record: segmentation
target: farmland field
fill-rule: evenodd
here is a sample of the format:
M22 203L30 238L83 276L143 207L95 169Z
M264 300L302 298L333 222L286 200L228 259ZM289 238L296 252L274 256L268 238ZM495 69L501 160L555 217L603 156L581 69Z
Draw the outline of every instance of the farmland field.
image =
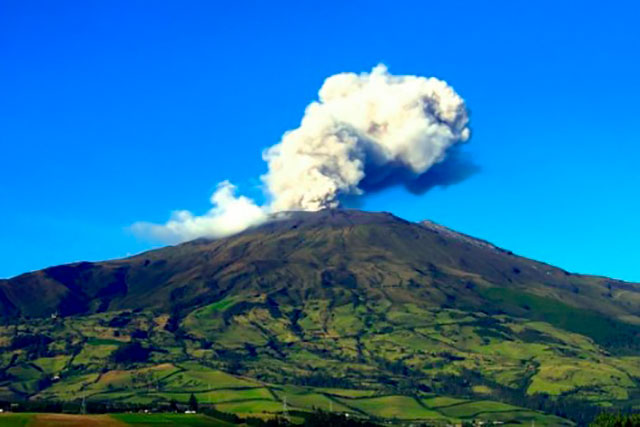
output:
M208 416L196 414L138 414L134 413L95 415L82 415L35 413L6 413L0 415L0 425L4 427L118 427L135 426L140 427L153 426L176 427L224 427L234 425Z
M221 338L210 344L196 332L207 319L218 319L217 328L223 328L225 311L239 306L229 300L209 306L184 320L183 327L188 331L193 327L194 338L179 347L167 330L155 330L157 317L141 312L136 324L147 324L153 332L143 341L148 347L163 348L143 363L116 364L109 355L131 342L123 338L127 328L108 327L127 313L103 314L79 318L73 330L65 328L63 323L53 328L47 323L34 323L32 331L44 334L59 335L76 346L70 354L43 354L31 361L23 360L20 351L5 372L14 380L3 385L6 391L33 401L46 400L78 403L82 395L89 402L154 406L175 403L185 406L192 393L200 404L233 414L271 416L281 412L286 399L287 409L305 411L320 409L382 419L415 420L463 420L478 417L489 420L537 420L538 425L544 423L545 415L510 402L502 402L493 398L496 390L519 390L523 401L537 394L583 393L584 399L626 399L631 396L640 372L633 357L616 358L599 350L590 339L578 334L559 330L544 322L528 322L508 317L495 319L454 310L422 309L414 304L366 306L340 305L332 313L326 300L311 300L307 304L308 315L295 332L290 331L291 325L266 310L239 311L229 321L232 329L207 331L204 336ZM486 380L470 384L462 397L453 390L439 389L438 376L447 375L447 383L461 381L468 371L478 372ZM411 372L418 382L397 394L397 385L403 382L400 372ZM287 377L309 378L320 385L279 385ZM255 333L262 335L263 347L238 343L252 341ZM387 385L379 380L380 372L386 372ZM329 371L338 381L325 379ZM61 378L46 383L55 375ZM368 359L375 351L376 359ZM429 393L421 389L429 385ZM578 362L571 355L580 355Z
M404 396L386 396L382 397L378 397L348 400L348 404L356 408L366 414L383 418L393 418L406 420L419 419L440 419L445 418L442 414L426 408L413 398Z
M535 411L539 401L553 409L554 399L578 398L604 409L625 402L640 405L638 356L606 350L567 319L555 303L544 310L571 326L568 331L541 320L533 321L504 314L492 316L485 313L380 300L375 302L308 298L300 310L267 302L266 295L256 294L244 299L226 298L190 312L178 324L180 336L167 329L168 317L145 311L101 313L69 319L32 320L17 326L0 326L0 342L11 343L18 336L36 343L29 347L12 347L4 353L0 394L10 400L78 405L83 398L91 405L135 405L142 407L186 406L192 394L202 406L244 416L273 416L287 410L307 412L320 409L375 419L451 421L478 419L510 422L515 421L557 424L564 421ZM487 291L490 298L529 304L543 304L539 297L516 295L512 292ZM114 356L125 350L143 352L131 359L119 360ZM552 397L546 401L536 400L542 395Z

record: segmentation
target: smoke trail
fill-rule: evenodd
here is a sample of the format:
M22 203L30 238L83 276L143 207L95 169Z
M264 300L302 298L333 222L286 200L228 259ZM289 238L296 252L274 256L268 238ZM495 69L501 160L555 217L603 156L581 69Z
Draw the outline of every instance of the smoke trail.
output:
M387 177L393 175L395 179L388 181L398 185L398 179L408 184L445 159L448 150L469 138L468 116L463 99L445 82L437 79L414 76L392 76L384 65L377 65L369 74L342 73L327 78L319 92L319 100L308 105L299 127L284 134L280 142L265 151L262 156L268 165L268 171L262 178L269 201L265 206L259 206L245 197L235 197L230 183L224 183L212 197L213 208L204 216L199 217L185 211L176 212L170 221L163 225L140 223L134 224L134 231L164 240L179 241L201 236L219 237L233 233L266 220L269 214L289 210L315 210L339 206L341 196L359 196L364 193L363 182L377 188L383 186Z
M235 196L236 187L227 181L223 181L217 187L210 200L213 206L207 213L201 216L194 216L190 211L182 210L173 212L169 221L162 225L143 222L134 223L131 227L133 233L143 238L171 243L175 243L202 237L216 238L234 234L254 225L258 225L267 219L267 214L264 208L256 205L253 200L243 196Z

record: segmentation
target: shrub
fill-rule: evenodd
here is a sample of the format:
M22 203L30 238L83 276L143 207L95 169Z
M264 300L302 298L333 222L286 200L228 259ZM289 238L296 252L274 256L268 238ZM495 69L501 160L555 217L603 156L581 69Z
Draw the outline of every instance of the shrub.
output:
M148 360L151 350L142 346L139 342L133 342L121 346L112 353L111 357L114 362L119 364L138 363L145 362Z

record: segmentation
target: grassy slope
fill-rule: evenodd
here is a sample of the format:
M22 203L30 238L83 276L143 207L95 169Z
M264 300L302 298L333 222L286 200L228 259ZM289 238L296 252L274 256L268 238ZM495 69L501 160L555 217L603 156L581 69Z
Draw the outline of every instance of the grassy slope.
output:
M113 328L107 325L121 313L103 314L78 318L72 323L64 321L34 321L19 327L17 333L42 334L69 343L72 353L43 355L30 362L25 350L14 351L15 359L6 372L12 376L5 385L31 399L77 400L83 393L89 401L114 401L143 404L177 402L185 404L193 392L201 404L213 404L218 410L242 414L276 413L281 410L285 398L290 409L311 410L315 407L370 416L404 419L460 419L480 416L489 419L543 419L542 414L492 401L497 386L519 393L569 393L594 402L613 404L631 404L638 393L636 383L640 374L634 357L613 357L588 337L558 329L547 323L529 321L504 315L490 315L450 309L426 308L413 303L395 304L381 300L373 304L362 302L333 306L327 300L312 300L307 303L294 322L290 316L289 307L266 309L259 305L246 304L243 310L233 309L236 303L211 311L197 323L184 322L181 339L159 327L151 313L140 312L136 315L149 320ZM139 323L148 324L147 338L139 339L146 347L163 349L152 353L149 364L115 365L109 358L109 352L94 352L95 347L114 346L94 339L99 334L106 341L111 336L127 343ZM484 381L461 390L463 399L426 393L426 388L437 389L439 376L445 374L455 376L467 371L476 372ZM313 386L314 378L338 378L342 387ZM280 386L293 378L310 378L307 386ZM38 381L59 374L63 379L37 389ZM260 333L262 346L245 338ZM15 327L0 329L0 334L16 334ZM251 348L236 345L242 339L253 344ZM234 340L227 340L229 329L238 334ZM92 352L92 358L84 357L89 348ZM252 301L265 300L257 295Z

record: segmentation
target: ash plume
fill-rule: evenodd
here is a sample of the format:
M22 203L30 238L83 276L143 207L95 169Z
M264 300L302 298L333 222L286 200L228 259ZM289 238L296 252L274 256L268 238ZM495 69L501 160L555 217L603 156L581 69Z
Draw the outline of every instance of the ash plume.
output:
M132 227L136 234L174 243L198 237L224 237L265 221L274 213L293 210L312 211L339 206L342 198L356 198L368 191L378 190L389 185L405 185L409 190L419 188L432 167L445 164L446 155L470 137L468 114L463 100L444 80L406 75L392 76L384 65L378 65L369 73L339 73L326 79L319 92L319 99L307 106L299 127L285 133L279 143L265 150L263 156L269 171L261 177L268 202L261 207L249 198L234 195L235 188L225 180L211 198L213 208L203 216L196 216L187 211L176 211L166 224L136 223Z

